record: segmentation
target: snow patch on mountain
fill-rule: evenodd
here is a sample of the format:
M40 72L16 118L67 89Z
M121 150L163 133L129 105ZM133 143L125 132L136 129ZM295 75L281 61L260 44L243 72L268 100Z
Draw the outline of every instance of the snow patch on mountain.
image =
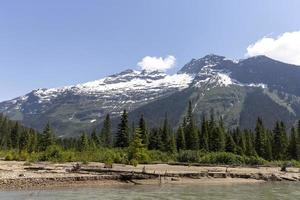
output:
M225 87L236 83L238 81L233 80L230 76L230 73L222 70L214 69L215 66L217 66L217 63L206 62L209 63L209 64L202 67L200 71L197 75L195 79L196 81L194 84L195 87L202 87L203 85L207 85L207 84L216 86Z
M163 91L178 90L186 89L193 80L193 76L186 74L180 74L168 75L162 72L155 71L149 72L145 71L125 70L125 71L105 78L81 84L76 85L57 88L45 89L40 89L33 91L34 96L38 97L39 103L49 102L63 94L69 93L79 95L91 95L98 96L104 98L108 101L114 97L115 98L122 96L127 96L123 103L128 102L133 103L137 101L131 99L130 97L134 93L149 94L149 96L143 101L154 99L156 95L150 95L149 92L153 94L162 93ZM24 96L23 99L24 100L29 97Z
M162 74L158 75L142 76L141 78L140 73L126 81L112 82L108 82L112 78L106 78L82 84L75 86L78 90L78 92L89 93L99 92L103 92L108 91L112 93L117 93L130 90L142 90L146 89L151 90L158 90L165 87L175 88L182 89L187 88L192 80L192 76L185 74L180 74L170 75ZM155 77L159 77L158 79Z

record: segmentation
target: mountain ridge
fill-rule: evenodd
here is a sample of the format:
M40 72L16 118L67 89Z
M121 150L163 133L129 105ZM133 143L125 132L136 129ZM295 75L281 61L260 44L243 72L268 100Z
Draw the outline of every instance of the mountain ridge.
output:
M193 59L182 67L177 74L169 75L160 71L139 71L130 69L93 81L69 86L46 89L38 89L20 97L0 103L0 111L13 120L18 120L31 127L41 129L46 122L51 122L59 135L68 137L90 128L99 127L106 113L110 113L116 121L123 109L127 109L132 120L136 119L142 112L149 113L149 111L157 109L157 113L162 114L165 109L159 105L166 101L165 108L173 122L172 125L176 126L185 110L188 99L194 102L196 120L199 124L200 115L214 108L219 116L223 116L228 126L232 127L242 124L244 128L249 128L244 121L251 117L245 114L245 109L252 108L255 103L253 96L274 105L265 113L272 113L272 109L279 110L287 121L292 125L294 118L300 117L300 67L280 62L264 56L258 56L236 61L214 54L210 54L199 59ZM151 111L147 119L154 122L150 125L155 127L156 115ZM258 111L251 115L265 114ZM271 117L270 124L276 117Z

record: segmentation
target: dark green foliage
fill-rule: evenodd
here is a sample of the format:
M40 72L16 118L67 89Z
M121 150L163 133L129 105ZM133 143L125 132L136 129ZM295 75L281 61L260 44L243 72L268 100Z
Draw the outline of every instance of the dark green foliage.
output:
M148 161L149 160L149 156L147 152L145 144L143 144L143 140L141 137L141 130L138 128L136 129L131 142L130 143L128 150L128 159L129 163L135 166L139 163L142 162L144 163Z
M186 145L186 149L196 150L199 149L199 138L197 130L195 126L192 112L192 105L191 101L189 101L188 112L187 110L186 120L186 124L184 128L184 132Z
M175 137L174 133L171 133L170 143L169 152L174 153L177 151L176 141L176 137Z
M161 132L163 132L156 128L154 128L150 131L149 142L148 148L151 150L158 150L162 151L164 150L164 146L162 142Z
M242 155L244 155L246 149L246 145L245 136L239 128L236 128L234 132L234 138L236 143L238 147L237 150L237 154Z
M97 134L95 128L92 132L91 137L91 145L95 147L99 147L101 143L100 140L100 139Z
M38 144L38 133L36 132L32 129L31 128L29 132L30 134L30 138L28 146L28 152L31 153L37 151L38 149L37 150Z
M233 165L231 164L238 165L261 165L266 163L267 162L263 159L259 157L251 156L250 157L246 156L242 156L227 152L215 152L207 153L200 151L196 151L186 150L184 151L180 151L177 157L178 162L192 163L213 164L220 164Z
M87 151L89 148L89 141L88 137L86 133L83 133L80 138L78 145L78 150L81 151Z
M209 151L209 122L206 120L205 115L203 115L201 127L200 138L200 149L203 149L205 151Z
M21 130L19 123L20 122L16 122L14 127L12 128L10 137L11 143L11 147L14 149L18 149L19 145Z
M265 138L264 150L265 154L264 155L264 159L268 160L272 160L273 156L272 141L272 135L271 131L268 130Z
M172 152L173 151L171 142L172 144L171 130L168 120L167 114L166 113L164 121L163 126L160 130L161 134L161 138L163 146L163 151L170 152Z
M184 131L182 127L183 126L179 126L178 130L177 131L177 142L176 140L177 144L177 148L178 150L181 149L183 150L186 149L186 145Z
M199 163L201 162L201 158L205 155L205 152L201 151L187 150L180 150L177 157L178 162L191 163Z
M116 137L116 147L128 147L129 143L129 135L128 118L128 114L126 110L124 110L122 115L121 117L121 121L119 125L118 126L118 131Z
M258 118L256 123L255 134L255 148L257 155L263 157L265 154L265 129L261 118Z
M224 151L225 149L225 142L224 133L220 127L214 127L214 128L211 133L210 146L210 151L214 151L215 152L220 151Z
M226 140L225 151L227 152L236 153L236 145L231 134L232 133L228 133L227 135L226 133Z
M296 133L296 137L297 149L297 153L296 153L299 161L300 159L300 119L298 122L298 127Z
M142 114L139 121L139 127L142 140L143 144L145 144L147 146L149 141L148 140L148 133L145 120L143 114Z
M113 143L113 141L111 129L111 123L110 116L111 115L107 114L103 123L103 125L100 136L100 139L102 146L107 147L112 147Z
M19 146L19 150L22 151L28 151L30 142L30 135L29 130L25 129L23 129L20 137Z
M288 148L288 152L289 156L290 159L299 160L299 146L297 142L298 142L297 133L295 128L293 126L291 130L290 140Z
M246 144L245 155L250 156L254 156L256 155L255 146L255 138L254 134L250 131L249 130L245 130L244 135L245 133Z
M276 123L275 127L273 131L274 136L273 143L273 149L274 159L279 160L285 159L287 154L287 148L288 144L287 141L287 137L285 127L283 123L281 122L276 122Z
M54 145L55 141L54 135L50 126L50 123L47 123L44 129L44 130L40 136L39 142L38 147L39 145L39 150L41 151L45 151L49 146Z
M182 125L177 128L175 135L166 115L161 127L147 129L145 117L142 115L139 121L139 126L131 137L129 137L128 116L126 111L123 112L116 137L116 146L119 148L112 148L109 144L111 135L109 114L108 114L100 135L94 130L90 133L84 133L78 138L55 138L49 122L45 127L43 132L39 133L32 129L27 128L0 115L0 152L7 152L2 156L9 160L46 160L59 162L64 161L95 161L109 163L115 162L137 164L158 161L166 162L171 161L219 164L248 164L252 165L265 163L267 161L292 159L300 161L300 123L287 134L284 122L277 122L273 130L266 129L261 118L257 119L255 133L250 130L242 130L238 127L230 130L226 130L223 123L223 119L216 120L213 111L209 121L202 117L201 129L193 123L192 105L190 101L188 111L185 117L183 117ZM18 138L18 142L15 142L16 138ZM104 140L108 143L104 145Z
M43 153L39 159L39 160L44 161L53 161L57 162L62 160L63 156L62 150L61 147L60 147L56 145L50 145L52 146L48 146L46 150Z

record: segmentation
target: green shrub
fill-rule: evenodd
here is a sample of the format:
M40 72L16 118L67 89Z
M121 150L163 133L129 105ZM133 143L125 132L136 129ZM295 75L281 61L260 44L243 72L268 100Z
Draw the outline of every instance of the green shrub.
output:
M177 157L176 159L176 154L172 154L156 150L151 150L149 151L148 152L149 158L149 162L154 163L165 163L172 162L176 161Z
M27 161L29 159L29 155L27 151L22 151L19 153L18 160L21 161Z
M213 152L207 154L202 157L200 163L211 164L222 164L231 165L235 164L236 165L240 165L245 163L243 157L232 153L222 152Z
M249 157L245 157L245 164L250 165L262 165L267 163L267 161L260 157L256 156L251 156Z
M14 156L13 156L12 152L8 152L6 156L5 157L6 162L7 161L11 161L14 160Z
M48 147L47 148L43 153L40 158L41 161L48 161L59 162L63 161L63 156L62 149L58 146L56 145L52 145Z
M200 163L201 161L202 156L206 154L205 153L201 151L186 150L182 150L178 152L177 160L178 162L193 163Z

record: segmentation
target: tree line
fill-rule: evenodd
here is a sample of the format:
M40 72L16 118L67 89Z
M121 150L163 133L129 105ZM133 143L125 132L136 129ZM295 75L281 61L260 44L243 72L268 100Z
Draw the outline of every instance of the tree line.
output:
M200 150L204 152L228 152L239 155L252 156L258 156L267 160L287 160L289 159L300 160L300 121L288 131L283 121L276 122L273 129L269 129L265 127L262 119L258 117L254 130L237 128L231 129L227 129L224 124L222 117L215 118L213 111L209 116L203 115L200 126L197 126L193 116L192 103L189 102L188 109L179 126L174 130L169 123L167 114L159 127L150 128L142 114L137 124L129 125L128 114L125 109L121 115L119 124L115 133L112 131L110 115L106 114L101 131L94 130L89 134L84 132L79 138L57 138L53 132L49 123L45 126L44 130L40 133L33 129L27 128L23 126L18 122L11 121L2 115L0 115L0 146L1 150L7 150L14 149L19 151L36 152L44 151L49 147L55 144L60 146L65 149L74 149L82 152L90 149L101 148L124 148L131 149L131 154L137 154L144 149L153 150L158 150L163 152L174 153L183 150Z

